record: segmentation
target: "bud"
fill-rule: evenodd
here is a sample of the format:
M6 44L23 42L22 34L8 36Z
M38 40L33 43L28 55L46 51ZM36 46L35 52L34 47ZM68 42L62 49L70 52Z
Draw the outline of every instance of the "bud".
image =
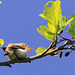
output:
M63 57L62 56L62 52L63 53L60 49L59 54L59 58Z
M63 30L61 30L60 34L62 34Z
M71 52L66 52L65 55L66 58L70 53Z

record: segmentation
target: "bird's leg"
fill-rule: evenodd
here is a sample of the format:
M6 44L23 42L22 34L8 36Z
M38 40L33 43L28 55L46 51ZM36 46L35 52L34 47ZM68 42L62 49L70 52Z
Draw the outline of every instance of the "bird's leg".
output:
M23 58L19 58L19 60L23 60L28 59L28 58L21 57ZM31 61L28 62L31 63Z
M21 59L21 57L17 59L21 60L25 60L26 59L22 57Z

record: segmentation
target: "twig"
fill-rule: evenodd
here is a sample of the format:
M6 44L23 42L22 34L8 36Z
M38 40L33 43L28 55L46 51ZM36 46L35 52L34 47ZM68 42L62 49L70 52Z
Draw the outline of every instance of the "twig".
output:
M58 35L65 40L67 40L71 41L71 40L64 37L64 36Z
M58 44L63 41L65 41L61 39L61 40L56 43Z
M50 45L41 55L42 56L46 53L51 49L54 42L54 40Z
M75 48L71 48L67 47L62 49L68 49L75 50Z

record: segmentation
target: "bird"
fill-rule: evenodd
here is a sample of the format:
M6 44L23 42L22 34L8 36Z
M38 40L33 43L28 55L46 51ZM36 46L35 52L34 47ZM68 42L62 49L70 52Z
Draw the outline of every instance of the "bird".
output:
M9 60L18 59L16 60L25 59L29 53L30 50L33 50L33 48L31 48L25 43L12 43L8 44L6 47L2 47L2 48L5 52L4 56L7 56Z

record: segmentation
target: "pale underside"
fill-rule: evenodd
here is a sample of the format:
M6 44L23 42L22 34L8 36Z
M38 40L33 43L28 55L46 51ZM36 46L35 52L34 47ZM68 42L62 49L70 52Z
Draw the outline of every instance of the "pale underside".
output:
M17 49L16 51L15 49L15 53L12 49L11 52L10 51L9 55L6 56L10 59L9 60L22 58L26 58L29 52L25 50L21 49Z

